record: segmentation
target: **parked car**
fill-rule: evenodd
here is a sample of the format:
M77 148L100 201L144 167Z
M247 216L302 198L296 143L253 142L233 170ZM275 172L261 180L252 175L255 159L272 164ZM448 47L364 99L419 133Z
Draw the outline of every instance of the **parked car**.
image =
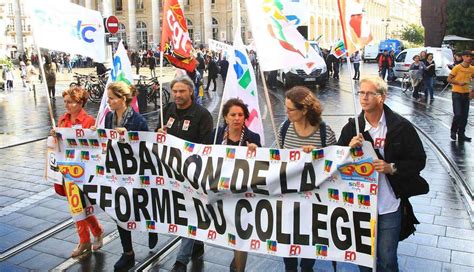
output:
M410 66L413 62L413 55L419 55L421 51L427 51L427 53L433 53L434 60L436 65L435 71L437 80L447 83L447 78L451 70L450 70L448 66L454 64L453 54L452 50L448 48L432 47L422 47L418 48L412 48L406 49L396 56L395 61L395 66L394 73L397 78L402 78L408 71Z
M285 88L300 84L305 85L313 86L318 85L322 88L324 88L328 81L328 75L326 63L318 63L311 73L308 75L304 70L304 65L294 67L290 69L282 69L278 70L277 75L277 80L281 82ZM310 44L322 58L322 54L321 50L316 42L309 42Z
M373 44L371 45L367 45L365 46L363 51L362 58L364 62L368 62L372 61L376 62L377 57L379 52L379 45L377 44Z
M398 54L405 49L402 41L394 39L388 39L380 42L379 47L379 53L383 53L384 50L390 51L393 50L396 56Z

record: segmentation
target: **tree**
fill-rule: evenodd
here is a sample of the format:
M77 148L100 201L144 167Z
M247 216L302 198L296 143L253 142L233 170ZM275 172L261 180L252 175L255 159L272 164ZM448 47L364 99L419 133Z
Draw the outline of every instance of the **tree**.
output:
M474 38L474 6L472 0L448 0L447 7L447 34L456 35L469 38Z
M424 41L424 29L422 26L415 24L408 24L410 25L404 27L400 34L402 39L410 42L411 43L418 45L422 45Z

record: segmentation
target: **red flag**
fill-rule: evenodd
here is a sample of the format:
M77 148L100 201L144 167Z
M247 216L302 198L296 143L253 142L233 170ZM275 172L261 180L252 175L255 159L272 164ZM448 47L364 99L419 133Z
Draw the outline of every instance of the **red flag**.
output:
M167 0L164 2L163 15L163 21L161 41L161 51L170 63L176 67L186 70L190 72L194 71L197 65L197 61L193 55L193 49L191 40L189 36L186 20L182 10L177 0Z
M372 40L372 35L370 31L370 27L368 21L364 8L364 0L338 0L338 4L341 22L344 38L344 42L350 55L357 50L361 49Z

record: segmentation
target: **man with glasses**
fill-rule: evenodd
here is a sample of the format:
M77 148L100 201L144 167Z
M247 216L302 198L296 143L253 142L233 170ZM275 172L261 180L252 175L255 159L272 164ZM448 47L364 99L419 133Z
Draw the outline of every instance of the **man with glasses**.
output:
M379 175L378 184L378 206L377 237L377 271L398 271L397 254L398 241L406 238L414 232L414 224L419 224L414 214L408 197L425 193L429 190L426 183L420 175L420 171L425 167L426 157L421 140L410 122L390 109L384 102L387 94L387 84L380 76L364 77L360 82L359 100L362 110L358 118L361 133L356 135L355 121L352 117L342 130L338 145L349 146L353 148L362 146L363 141L370 141L375 149L378 158L374 158L373 164ZM360 267L360 271L371 271L366 267Z

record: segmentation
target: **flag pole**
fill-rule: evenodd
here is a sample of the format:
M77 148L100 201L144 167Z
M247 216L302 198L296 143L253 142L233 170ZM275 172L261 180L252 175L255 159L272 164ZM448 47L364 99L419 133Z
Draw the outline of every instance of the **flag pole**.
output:
M279 143L278 138L278 136L275 124L273 112L269 96L268 89L266 83L265 77L262 69L259 69L263 84L265 97L270 116L271 121L273 130L275 137L276 142L279 149L282 148Z
M42 76L43 86L44 84L46 94L48 98L47 101L48 109L53 129L54 128L56 127L56 122L55 122L52 110L51 100L49 97L49 93L45 75L43 58L42 57L39 46L38 45L36 42L36 39L34 39L34 43L37 50L38 58L40 66L40 71Z
M164 81L163 76L163 53L164 53L161 48L162 45L160 45L160 85L159 83L160 89L159 88L160 94L160 117L161 127L165 126L164 125L163 120L163 82Z
M353 99L354 117L356 130L356 134L359 135L360 133L359 123L358 122L357 109L356 94L354 84L351 75L350 58L347 58L347 62L349 70L349 75L350 83L352 91ZM344 44L346 48L346 56L350 55L349 54L349 48L346 37L345 28L345 20L343 20L341 8L340 0L337 1L340 18L342 31L344 42Z

